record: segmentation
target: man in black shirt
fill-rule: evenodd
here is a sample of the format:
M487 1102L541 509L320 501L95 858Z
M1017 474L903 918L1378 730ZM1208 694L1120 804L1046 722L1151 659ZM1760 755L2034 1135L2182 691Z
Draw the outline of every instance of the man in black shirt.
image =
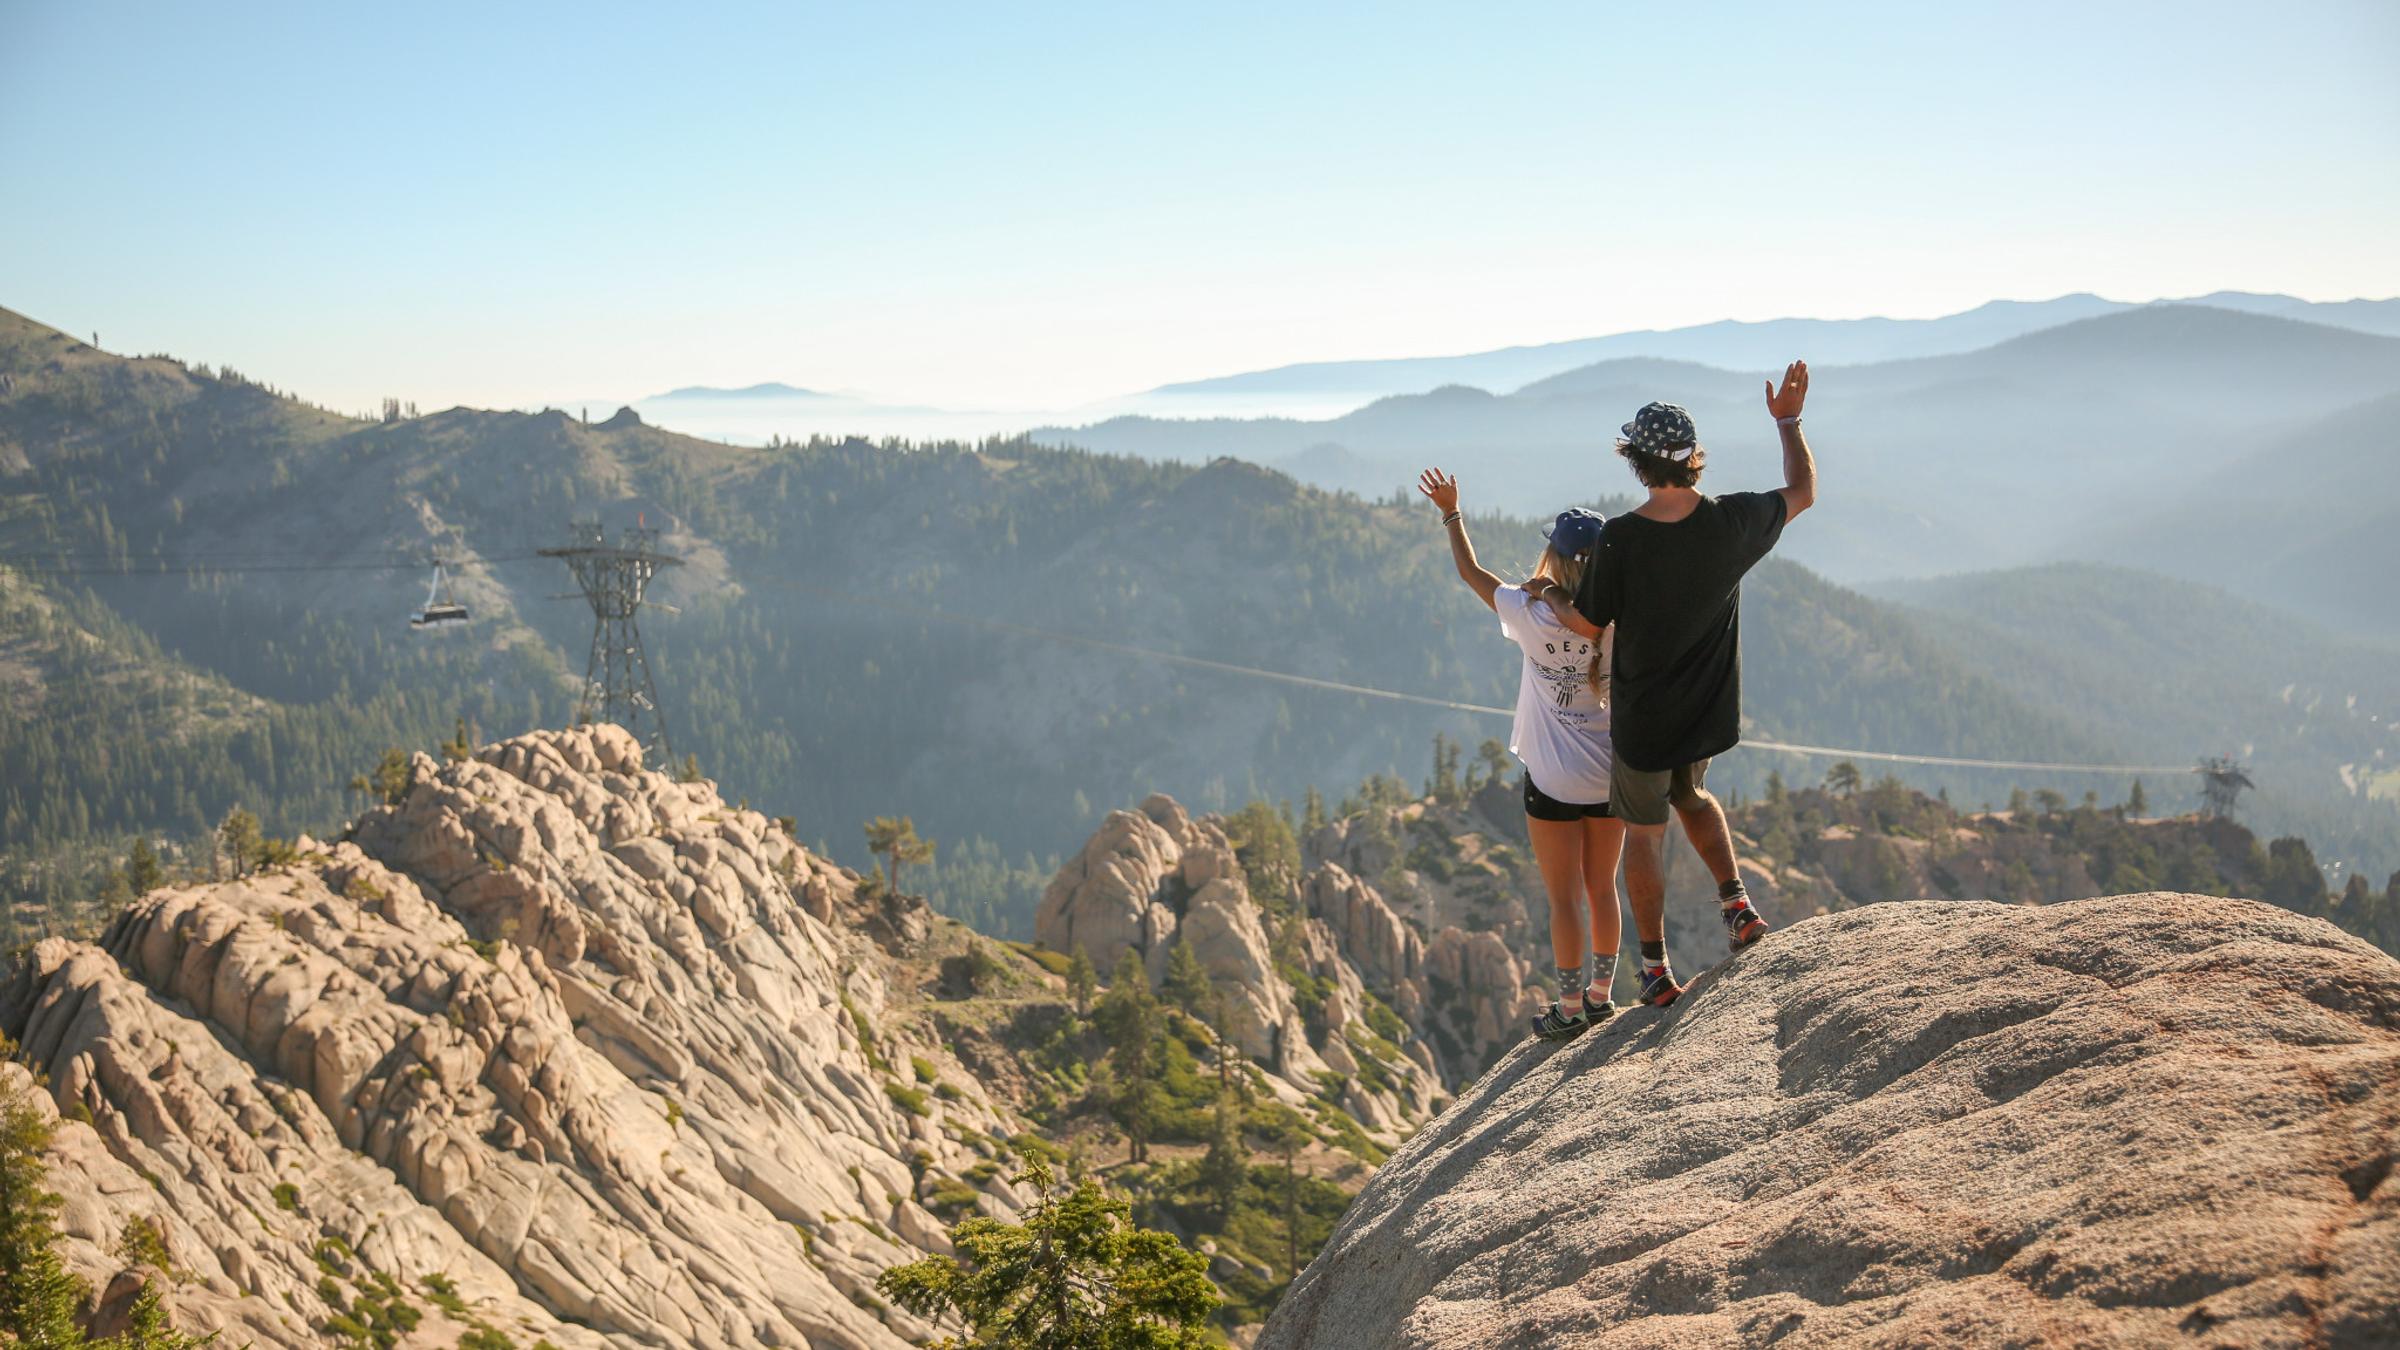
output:
M1814 502L1816 469L1799 425L1809 377L1804 361L1789 366L1780 389L1769 380L1765 400L1780 432L1787 485L1773 492L1707 497L1696 489L1706 460L1688 412L1673 404L1649 403L1624 427L1617 448L1650 493L1642 505L1609 521L1583 575L1575 606L1595 628L1616 624L1609 693L1613 750L1611 806L1627 824L1624 877L1642 950L1643 1003L1664 1007L1681 994L1664 952L1663 836L1671 808L1718 884L1730 945L1739 951L1768 929L1743 890L1723 809L1703 785L1708 761L1738 743L1740 723L1739 582L1772 549L1785 525Z

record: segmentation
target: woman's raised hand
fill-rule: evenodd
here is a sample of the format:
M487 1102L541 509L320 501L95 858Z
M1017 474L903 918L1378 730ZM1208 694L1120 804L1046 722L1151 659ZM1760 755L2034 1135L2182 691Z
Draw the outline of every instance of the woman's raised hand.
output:
M1438 468L1429 468L1423 471L1418 482L1419 489L1445 516L1458 509L1459 487L1455 477L1446 474Z

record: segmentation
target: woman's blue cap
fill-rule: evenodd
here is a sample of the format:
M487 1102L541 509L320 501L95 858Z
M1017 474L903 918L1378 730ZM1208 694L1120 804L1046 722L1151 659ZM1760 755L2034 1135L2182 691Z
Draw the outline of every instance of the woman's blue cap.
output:
M1582 508L1571 508L1558 515L1544 533L1552 548L1564 557L1578 559L1585 557L1597 543L1606 520L1602 514Z

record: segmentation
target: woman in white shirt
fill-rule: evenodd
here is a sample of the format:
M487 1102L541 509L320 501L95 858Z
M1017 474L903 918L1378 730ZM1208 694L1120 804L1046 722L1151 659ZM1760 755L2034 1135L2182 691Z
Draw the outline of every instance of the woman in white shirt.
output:
M1623 823L1612 816L1609 803L1611 758L1606 683L1609 630L1591 638L1573 632L1551 605L1481 567L1467 536L1456 478L1430 468L1421 475L1419 489L1440 510L1458 575L1500 618L1501 630L1520 647L1523 664L1510 748L1526 768L1523 789L1529 837L1548 894L1559 997L1532 1021L1535 1033L1545 1040L1568 1040L1616 1011L1609 995L1621 931L1615 879L1623 842ZM1562 512L1545 532L1548 544L1532 576L1555 582L1574 595L1605 518L1580 508ZM1588 901L1591 944L1587 961L1583 920Z

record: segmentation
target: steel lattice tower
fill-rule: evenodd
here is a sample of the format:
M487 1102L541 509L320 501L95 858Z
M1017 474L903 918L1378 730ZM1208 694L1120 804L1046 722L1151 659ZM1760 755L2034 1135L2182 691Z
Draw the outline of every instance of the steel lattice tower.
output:
M641 527L624 530L612 546L599 523L576 522L571 546L539 550L540 555L565 560L596 616L585 680L577 711L577 722L610 721L629 729L643 748L646 763L662 768L672 752L638 627L637 616L645 601L647 585L659 567L682 565L682 559L653 551L658 532Z
M2230 818L2233 814L2241 791L2255 787L2243 766L2229 756L2204 758L2194 771L2202 779L2203 815Z

